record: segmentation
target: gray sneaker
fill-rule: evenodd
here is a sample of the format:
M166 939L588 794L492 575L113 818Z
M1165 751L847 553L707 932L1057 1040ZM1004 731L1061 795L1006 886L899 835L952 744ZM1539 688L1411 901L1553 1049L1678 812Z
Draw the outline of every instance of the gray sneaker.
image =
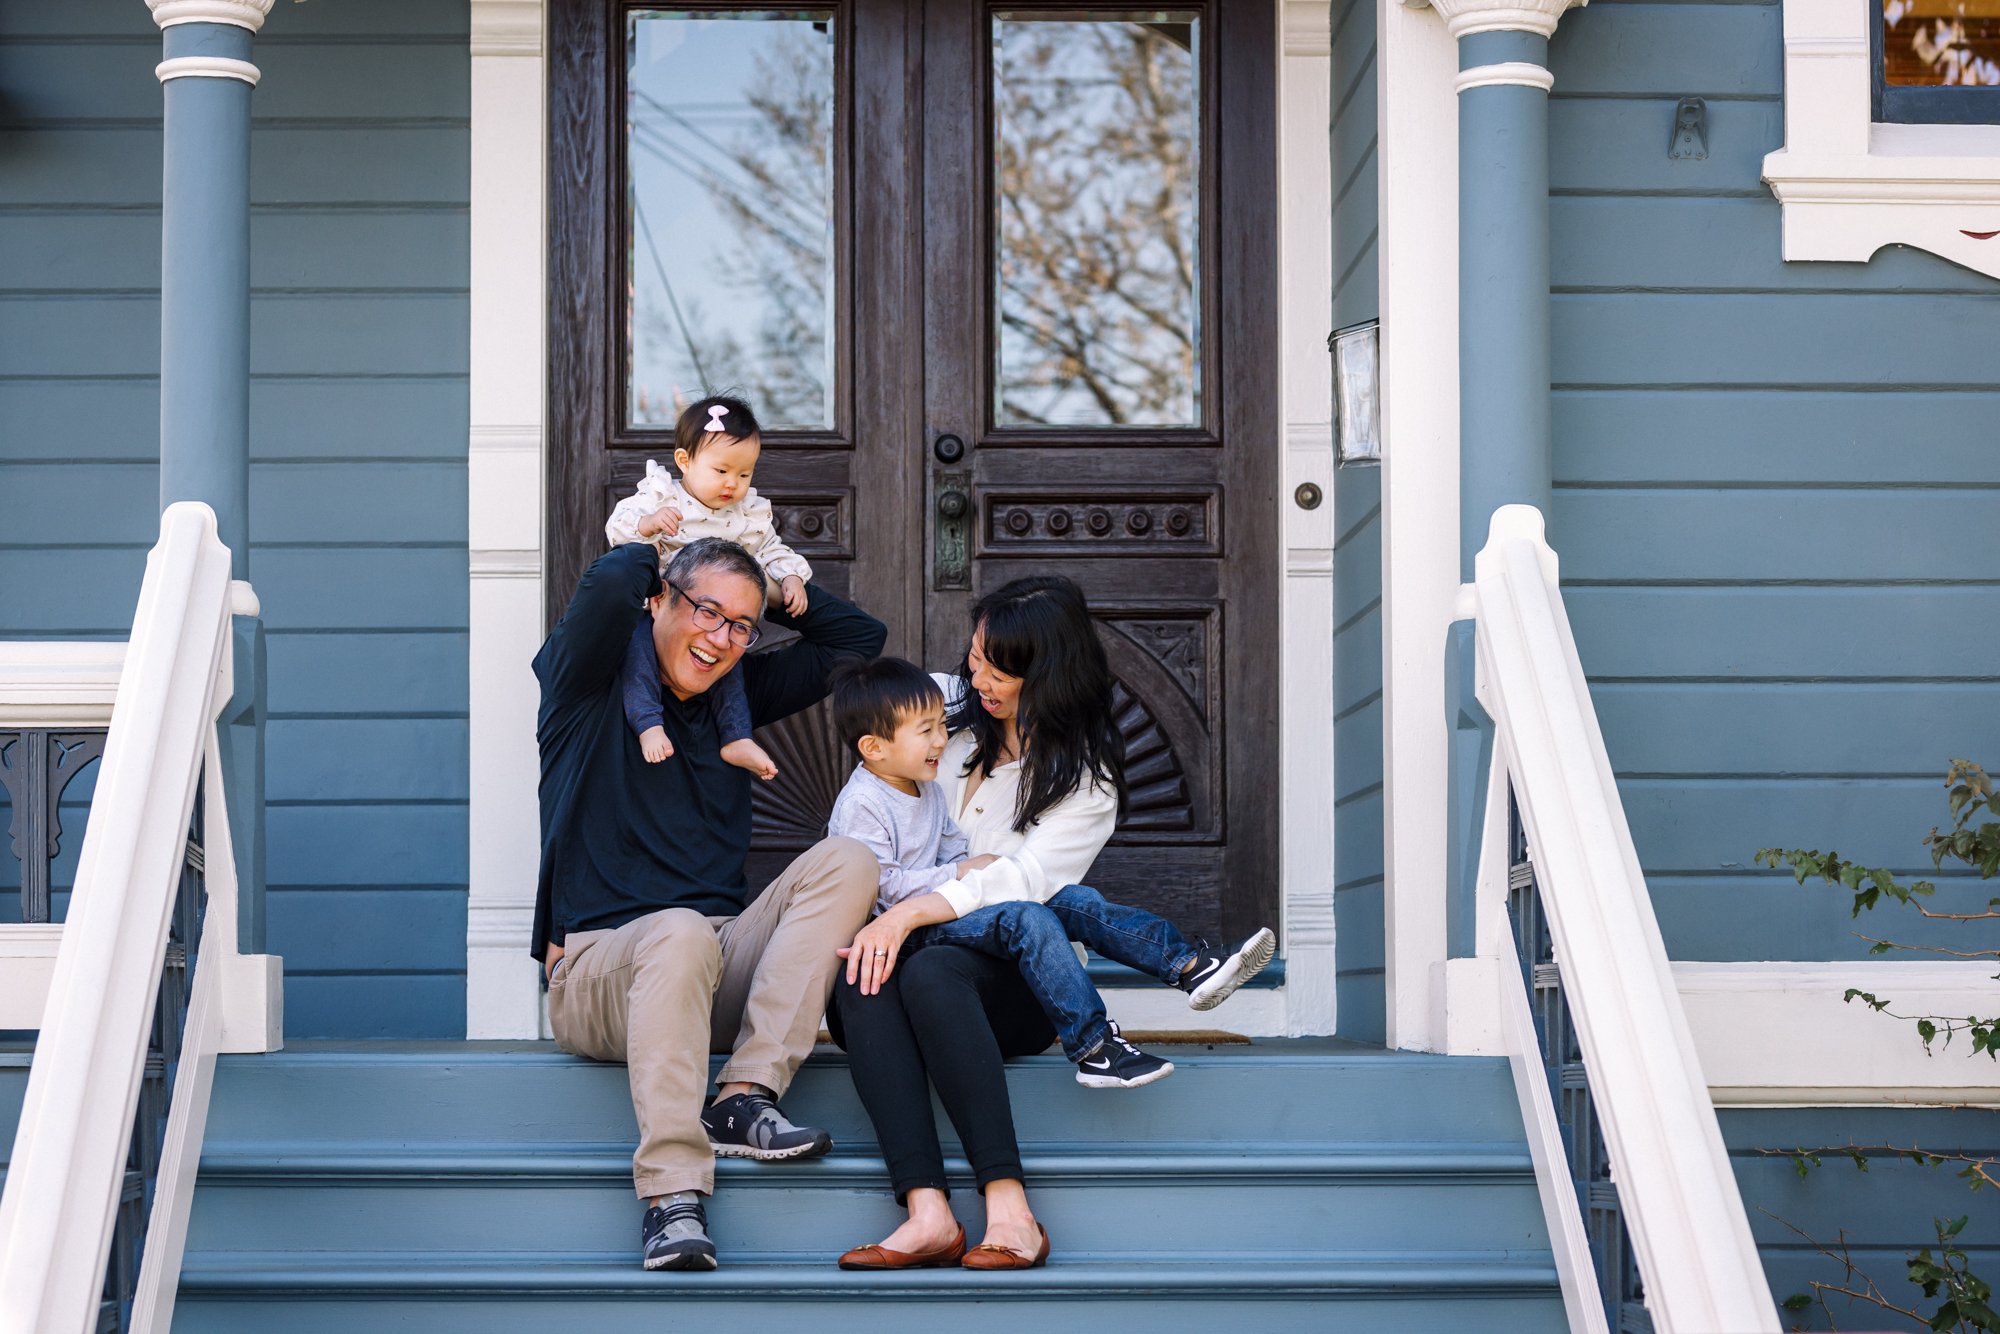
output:
M697 1194L690 1192L668 1198L667 1205L647 1208L642 1221L642 1263L645 1270L715 1270L718 1265L715 1246L706 1233L705 1210Z
M702 1118L713 1152L719 1157L740 1157L769 1161L817 1157L831 1151L831 1135L821 1129L793 1125L770 1097L756 1092L730 1096L704 1109Z

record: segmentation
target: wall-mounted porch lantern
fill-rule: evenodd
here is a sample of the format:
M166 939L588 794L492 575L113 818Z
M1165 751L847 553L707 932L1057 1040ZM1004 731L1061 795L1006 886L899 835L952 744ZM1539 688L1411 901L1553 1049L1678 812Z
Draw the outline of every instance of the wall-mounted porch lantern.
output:
M1353 464L1379 465L1381 458L1380 409L1378 366L1379 344L1379 320L1372 320L1335 330L1327 339L1333 362L1336 462L1342 466Z

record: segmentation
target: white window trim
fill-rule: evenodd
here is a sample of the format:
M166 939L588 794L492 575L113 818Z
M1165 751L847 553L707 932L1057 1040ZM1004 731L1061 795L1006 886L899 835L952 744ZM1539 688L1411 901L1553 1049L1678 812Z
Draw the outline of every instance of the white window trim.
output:
M1870 33L1871 6L1864 0L1784 0L1785 92L1785 146L1765 158L1763 176L1782 206L1782 252L1784 260L1864 262L1883 246L1903 243L1991 276L2000 276L2000 213L2000 125L1933 125L1877 123L1872 120Z

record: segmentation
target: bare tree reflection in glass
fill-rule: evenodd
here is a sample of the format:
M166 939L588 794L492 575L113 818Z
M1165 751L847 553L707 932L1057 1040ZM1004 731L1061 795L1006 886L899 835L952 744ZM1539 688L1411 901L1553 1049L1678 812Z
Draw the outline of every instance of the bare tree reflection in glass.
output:
M1191 13L1155 13L1130 21L1029 12L997 14L994 21L994 165L996 344L995 421L1002 425L1199 425L1203 418L1201 379L1198 27Z
M627 120L631 250L627 258L630 366L628 422L638 428L671 425L684 401L726 385L751 395L763 420L773 428L829 428L834 425L832 215L835 143L832 35L828 15L810 12L743 11L690 17L663 11L636 11L631 17Z

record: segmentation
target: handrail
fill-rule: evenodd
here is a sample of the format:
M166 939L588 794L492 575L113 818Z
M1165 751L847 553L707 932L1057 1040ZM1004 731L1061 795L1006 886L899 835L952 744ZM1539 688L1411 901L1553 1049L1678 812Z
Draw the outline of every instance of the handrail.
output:
M0 1206L0 1331L53 1334L95 1329L174 911L185 862L204 866L211 898L194 1000L184 1032L151 1215L154 1239L143 1258L135 1316L142 1327L164 1329L170 1316L192 1179L191 1152L198 1153L215 1050L230 1043L226 1013L238 1009L260 1033L235 1035L239 1047L272 1044L274 960L236 955L233 865L221 781L217 720L232 691L231 612L255 603L246 585L231 585L229 551L217 540L214 514L203 504L169 506L147 568L121 669L110 649L68 657L93 662L69 697L44 673L26 672L36 705L55 711L98 708L108 674L117 679L109 731ZM198 791L203 799L207 848L192 858L189 831ZM53 664L65 656L53 648L38 655ZM11 658L35 666L33 652Z
M1540 891L1540 903L1608 1154L1644 1286L1646 1312L1661 1334L1724 1330L1776 1334L1780 1325L1699 1064L1605 747L1560 591L1557 558L1545 541L1542 514L1527 505L1496 510L1475 567L1477 698L1496 727L1496 765L1510 781L1493 783L1488 802L1517 800Z

